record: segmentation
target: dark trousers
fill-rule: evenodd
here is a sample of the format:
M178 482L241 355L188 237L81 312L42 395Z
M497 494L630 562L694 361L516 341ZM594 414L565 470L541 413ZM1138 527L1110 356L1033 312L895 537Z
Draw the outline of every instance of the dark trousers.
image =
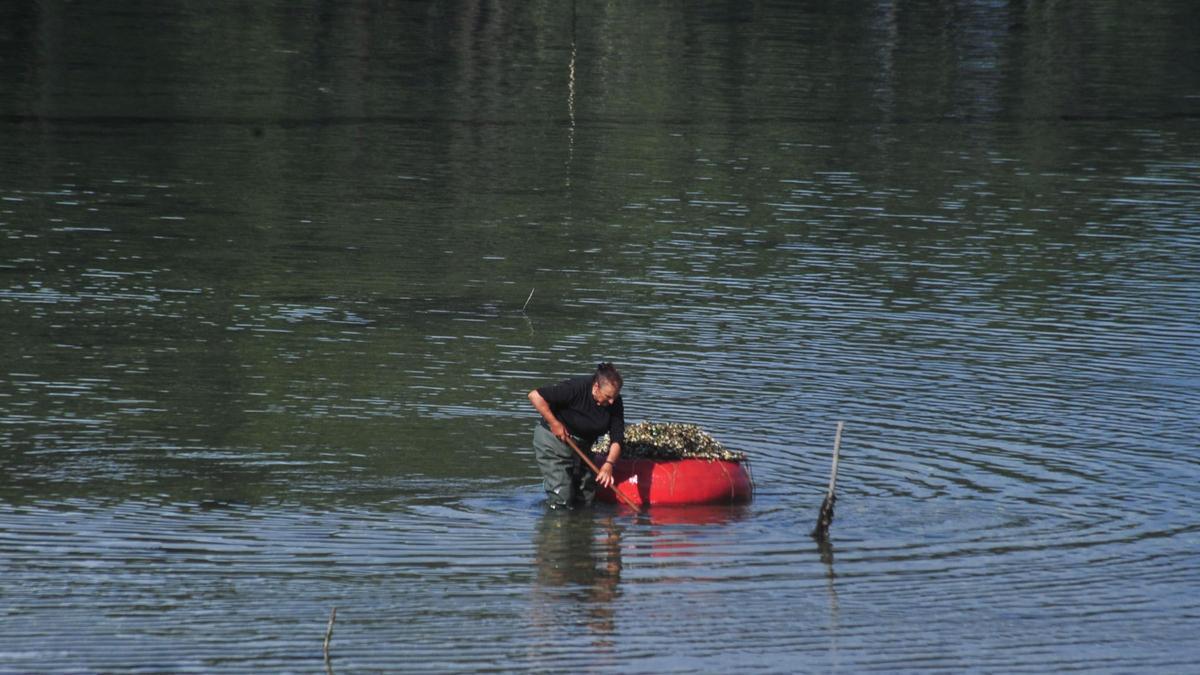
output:
M594 500L596 487L595 478L591 471L569 446L555 437L548 429L539 423L535 426L533 442L536 460L543 477L543 484L547 497L547 504L552 508L572 508L578 506L590 506Z

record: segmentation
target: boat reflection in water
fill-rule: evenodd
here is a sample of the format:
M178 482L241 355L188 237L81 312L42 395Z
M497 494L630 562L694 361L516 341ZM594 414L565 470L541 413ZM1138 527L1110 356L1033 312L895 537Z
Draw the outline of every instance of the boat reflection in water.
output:
M653 558L687 557L702 554L713 546L712 534L722 526L743 520L751 512L747 504L710 504L685 506L650 506L639 515L639 522L650 526L640 534L638 549L643 554Z
M652 525L721 525L736 522L745 518L749 512L748 504L709 504L707 505L670 506L651 506L641 513L641 517Z

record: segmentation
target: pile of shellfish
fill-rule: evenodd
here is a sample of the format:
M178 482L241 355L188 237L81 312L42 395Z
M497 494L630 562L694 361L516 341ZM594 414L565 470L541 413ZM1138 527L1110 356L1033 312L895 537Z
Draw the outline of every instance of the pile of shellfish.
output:
M644 421L626 425L625 430L625 441L622 445L621 458L626 459L645 459L668 460L695 458L740 462L746 459L745 453L728 449L697 425L680 423L658 423ZM593 447L593 452L602 453L607 451L610 439L606 433Z

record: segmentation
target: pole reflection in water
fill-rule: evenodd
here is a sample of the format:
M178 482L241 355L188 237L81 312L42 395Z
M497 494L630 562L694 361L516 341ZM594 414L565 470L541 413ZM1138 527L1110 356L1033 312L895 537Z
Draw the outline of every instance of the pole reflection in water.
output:
M548 511L539 522L535 535L535 544L537 569L533 616L535 627L546 631L545 645L555 644L554 632L558 629L584 625L593 633L592 645L607 650L612 647L615 622L615 603L619 599L622 564L621 549L622 527L615 520L614 516L585 511L562 513Z
M834 567L834 550L831 543L827 538L817 542L817 548L821 562L825 567L829 605L829 614L828 631L830 638L829 650L830 658L830 663L836 664L838 661L837 656L839 649L838 639L840 630L838 597L836 583L837 576Z

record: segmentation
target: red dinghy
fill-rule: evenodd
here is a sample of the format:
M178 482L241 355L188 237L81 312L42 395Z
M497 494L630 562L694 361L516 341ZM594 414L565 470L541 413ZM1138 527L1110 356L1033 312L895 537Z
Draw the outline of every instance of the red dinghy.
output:
M619 459L613 467L614 488L597 488L597 499L615 504L619 500L613 490L618 490L637 504L670 506L705 504L729 504L749 501L752 497L753 485L746 463L719 459L690 458L680 459Z

